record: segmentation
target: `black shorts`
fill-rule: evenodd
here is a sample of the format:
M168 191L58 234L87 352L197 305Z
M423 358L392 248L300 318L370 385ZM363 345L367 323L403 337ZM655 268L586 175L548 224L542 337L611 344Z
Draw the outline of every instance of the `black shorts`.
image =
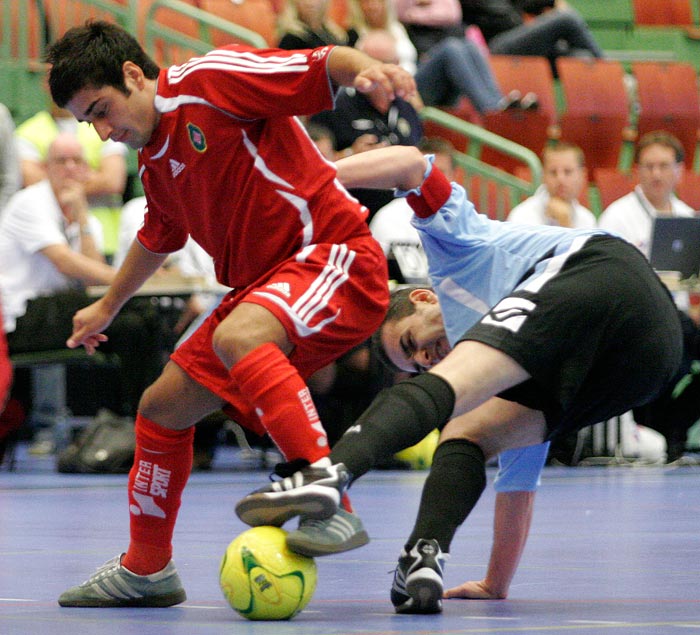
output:
M526 278L511 294L502 300L477 324L467 331L461 339L479 341L506 353L527 371L531 379L500 394L504 398L543 412L546 418L549 438L600 422L653 400L672 380L681 362L683 348L680 321L672 297L641 253L633 246L617 238L595 235L559 264L553 258L545 273Z

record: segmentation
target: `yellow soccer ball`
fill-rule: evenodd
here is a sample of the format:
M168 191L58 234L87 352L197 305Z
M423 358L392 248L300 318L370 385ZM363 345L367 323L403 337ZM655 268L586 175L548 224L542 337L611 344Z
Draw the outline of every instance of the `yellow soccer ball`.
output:
M431 468L433 455L437 446L439 438L439 431L436 429L427 435L422 441L411 447L398 452L394 457L408 464L412 470L425 470Z
M308 604L316 588L317 572L315 560L292 552L286 546L286 531L278 527L260 526L245 531L232 541L227 548L220 565L220 585L224 595L232 608L245 618L252 620L287 620L292 618Z

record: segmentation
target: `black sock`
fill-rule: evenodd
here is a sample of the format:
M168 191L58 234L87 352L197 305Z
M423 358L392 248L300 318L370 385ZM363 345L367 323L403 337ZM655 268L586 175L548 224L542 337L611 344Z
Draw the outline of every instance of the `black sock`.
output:
M441 429L452 415L455 398L453 388L444 380L430 372L399 383L389 389L383 390L357 421L343 436L333 448L330 457L333 463L344 463L355 479L401 450L412 446L420 441L435 428Z
M476 444L464 439L453 439L440 444L436 450L430 472L424 484L419 511L413 531L406 545L407 552L421 538L437 540L443 553L449 553L450 545L456 531L468 516L480 497L486 484L485 461L483 452Z

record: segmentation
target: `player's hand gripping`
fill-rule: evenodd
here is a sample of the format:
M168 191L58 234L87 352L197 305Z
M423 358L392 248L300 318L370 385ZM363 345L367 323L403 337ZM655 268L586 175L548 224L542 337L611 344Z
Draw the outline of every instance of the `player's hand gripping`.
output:
M416 94L416 86L413 77L406 71L397 65L381 63L369 66L355 76L354 86L360 93L372 93L372 102L380 112L386 112L391 102L397 97L407 99Z
M76 312L73 318L73 332L66 344L68 348L76 348L81 345L86 349L88 356L94 354L97 348L102 342L106 342L108 338L103 332L109 325L113 319L114 315L104 307L102 300L98 301Z

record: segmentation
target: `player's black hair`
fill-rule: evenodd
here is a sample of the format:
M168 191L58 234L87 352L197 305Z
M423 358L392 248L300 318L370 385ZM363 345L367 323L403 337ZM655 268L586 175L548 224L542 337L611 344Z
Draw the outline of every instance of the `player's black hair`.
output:
M71 28L58 40L49 46L44 60L52 66L49 71L48 82L52 98L59 107L64 107L78 91L86 87L99 88L110 85L128 96L129 92L124 81L123 64L127 61L131 61L142 69L146 78L156 79L160 70L158 66L146 53L134 37L117 25L103 21L88 21L82 26Z
M383 329L387 323L397 321L415 313L416 307L409 297L411 292L416 289L430 289L430 287L425 285L406 285L398 288L391 293L389 305L387 312L383 321L379 328L373 334L371 340L371 344L373 351L382 364L391 370L397 372L405 372L394 364L388 356L385 351L381 341L381 336Z

